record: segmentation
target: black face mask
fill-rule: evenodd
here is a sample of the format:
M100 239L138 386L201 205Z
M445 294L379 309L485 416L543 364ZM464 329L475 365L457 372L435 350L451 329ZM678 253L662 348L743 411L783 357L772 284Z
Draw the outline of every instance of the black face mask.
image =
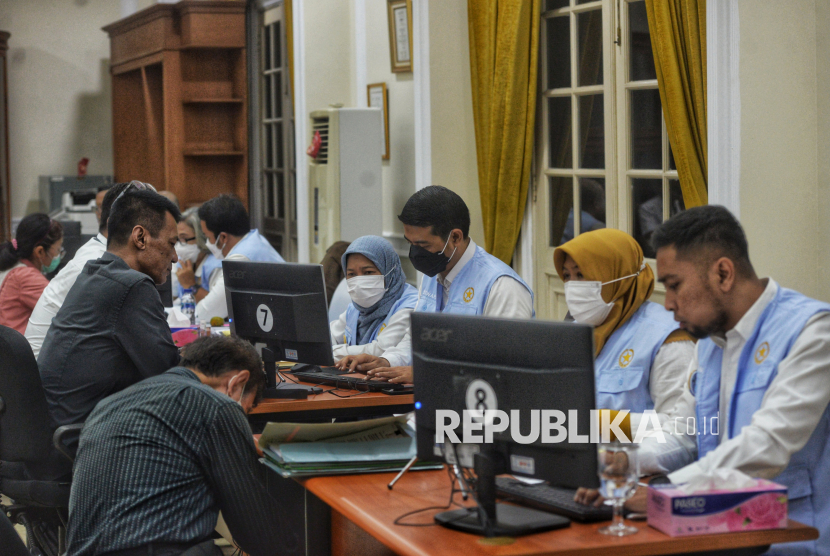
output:
M449 237L443 249L437 253L433 253L417 245L410 245L409 258L415 269L429 277L433 277L445 270L452 256L448 257L443 254L449 241Z

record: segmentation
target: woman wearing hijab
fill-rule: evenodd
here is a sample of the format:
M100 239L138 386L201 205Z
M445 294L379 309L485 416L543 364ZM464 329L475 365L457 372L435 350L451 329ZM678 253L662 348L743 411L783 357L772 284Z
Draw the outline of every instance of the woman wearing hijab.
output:
M694 353L694 340L688 333L680 329L672 314L660 305L649 301L655 282L652 270L644 261L643 251L635 239L618 229L602 229L581 234L554 250L554 265L560 277L565 283L565 299L571 316L576 322L593 325L596 355L595 376L597 409L630 410L630 422L625 422L622 428L634 433L638 429L643 410L655 409L662 424L686 385L686 374Z
M60 263L63 253L62 245L63 235L61 224L41 212L24 217L18 225L15 238L0 247L0 324L13 328L23 334L36 304L49 282L44 275L54 271Z
M348 355L369 354L379 356L386 350L398 344L408 328L409 316L418 301L418 290L406 283L399 256L388 241L378 236L363 236L352 242L341 258L348 289L352 302L338 320L331 322L330 327L334 345L333 349L334 359L338 360Z

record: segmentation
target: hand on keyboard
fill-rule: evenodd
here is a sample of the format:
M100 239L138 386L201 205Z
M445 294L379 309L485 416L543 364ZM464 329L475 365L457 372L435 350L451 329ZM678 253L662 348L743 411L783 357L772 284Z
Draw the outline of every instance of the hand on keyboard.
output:
M601 506L604 503L605 499L596 489L578 488L576 492L573 500L582 504L597 507Z
M405 367L384 367L368 371L366 377L372 380L387 381L391 383L402 384L409 384L413 383L413 369L410 365Z

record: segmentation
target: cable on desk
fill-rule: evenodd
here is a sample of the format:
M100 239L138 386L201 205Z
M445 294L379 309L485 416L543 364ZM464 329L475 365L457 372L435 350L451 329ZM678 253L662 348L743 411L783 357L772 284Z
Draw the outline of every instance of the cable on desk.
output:
M446 506L432 506L423 508L405 513L396 518L393 524L401 526L422 527L434 526L439 524L434 522L430 523L402 523L401 521L410 516L427 511L434 510L448 510L454 505L464 509L464 506L454 501L454 496L462 492L460 488L456 488L456 479L450 467L448 465L447 469L451 482L451 489L449 501ZM466 516L462 516L458 519L461 519Z

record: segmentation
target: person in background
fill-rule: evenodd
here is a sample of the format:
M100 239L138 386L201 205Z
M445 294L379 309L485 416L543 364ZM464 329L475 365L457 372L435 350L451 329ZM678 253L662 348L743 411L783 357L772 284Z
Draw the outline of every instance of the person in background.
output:
M108 223L108 250L98 259L87 263L67 295L47 334L38 358L38 364L50 418L56 427L83 422L100 400L145 378L163 373L178 362L178 350L172 339L161 300L155 285L167 281L172 263L176 262L177 222L181 215L171 202L141 184L125 190L114 199Z
M0 247L0 324L13 328L23 335L31 314L48 283L44 275L55 270L59 264L63 255L62 244L62 225L41 212L23 218L18 225L15 238Z
M208 201L199 207L198 213L202 230L206 237L206 246L219 261L228 260L268 262L285 262L281 256L256 229L251 229L248 213L240 200L230 195L221 195ZM210 292L197 304L196 315L201 320L209 320L215 317L227 318L228 314L225 296L224 276L220 273L215 286L211 285Z
M345 277L345 270L341 263L342 256L350 244L345 241L337 241L328 248L323 259L320 263L323 267L327 301L330 304L334 293L340 283Z
M346 277L348 289L352 302L338 320L331 322L330 327L334 345L333 352L336 361L346 356L365 353L380 356L388 349L399 343L409 326L409 316L418 301L418 290L407 283L401 264L400 258L389 241L377 236L363 236L353 241L340 259Z
M251 556L268 556L281 553L289 533L281 522L279 502L267 493L265 482L266 467L260 463L246 415L261 397L266 382L261 360L252 345L236 337L203 337L184 347L178 366L101 401L84 424L77 454L69 503L68 554L75 556L121 555L188 556L222 555L211 539L220 510L237 545Z
M126 189L137 187L141 182L128 182L116 184L103 191L104 195L96 210L99 211L99 233L76 251L75 255L71 261L51 280L38 301L30 317L25 332L25 336L33 350L36 359L39 355L41 347L54 318L57 314L71 288L87 262L97 260L106 252L107 236L107 222L114 199ZM155 190L148 184L142 184L151 190Z
M694 340L688 332L679 329L671 313L658 304L647 301L654 291L655 281L651 267L645 263L642 249L633 237L617 229L603 229L582 234L554 250L554 265L560 277L565 283L565 299L571 317L577 322L594 326L596 405L598 409L629 410L621 428L632 439L631 433L637 430L644 410L655 410L661 423L666 422L685 385L685 375L694 353Z
M202 230L198 213L198 207L192 207L184 212L178 224L178 241L176 248L179 261L175 266L170 278L173 282L173 295L180 298L184 289L191 289L197 303L206 297L212 284L215 285L221 272L221 262L207 249L204 232Z
M164 197L169 200L174 204L176 208L180 210L180 205L178 197L172 192L168 190L162 190L157 192Z
M103 205L104 201L107 191L114 187L111 183L98 188L95 199L96 203L95 214L96 212L96 217L99 223L99 232L100 232L102 217ZM104 229L106 225L106 221L104 221Z
M422 282L415 311L438 312L511 318L530 318L534 315L532 290L510 267L478 246L469 236L470 217L468 207L459 195L442 186L429 186L417 192L409 198L398 218L404 225L405 237L410 244L409 258L415 268L426 275ZM413 379L411 361L411 324L399 344L388 349L380 356L366 354L345 356L338 364L341 368L366 372L370 378L398 383L411 383Z

